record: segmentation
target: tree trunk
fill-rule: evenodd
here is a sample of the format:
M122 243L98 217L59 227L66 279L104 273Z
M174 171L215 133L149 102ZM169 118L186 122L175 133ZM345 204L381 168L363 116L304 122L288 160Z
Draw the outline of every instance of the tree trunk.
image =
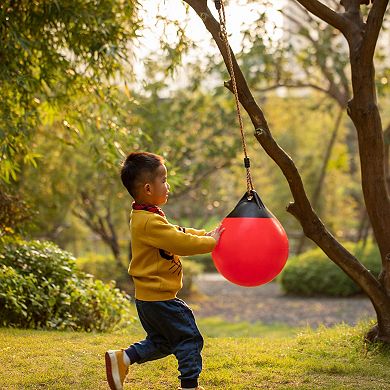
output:
M110 204L105 205L105 208L101 205L96 204L94 199L85 191L80 191L80 203L78 209L73 209L72 212L75 216L82 220L90 230L99 236L104 243L108 245L113 255L115 262L119 269L123 269L125 268L121 260L121 252L117 236L116 230L111 218Z
M348 103L348 112L357 130L361 171L363 195L368 215L382 257L382 270L379 280L387 296L390 298L390 202L385 171L385 150L381 119L376 101L374 74L375 73L373 63L366 67L362 63L360 57L351 52L351 63L354 98ZM379 307L377 332L380 338L386 337L390 342L390 300L387 307Z
M390 193L390 124L389 124L384 132L385 152L385 174L387 185L388 190Z

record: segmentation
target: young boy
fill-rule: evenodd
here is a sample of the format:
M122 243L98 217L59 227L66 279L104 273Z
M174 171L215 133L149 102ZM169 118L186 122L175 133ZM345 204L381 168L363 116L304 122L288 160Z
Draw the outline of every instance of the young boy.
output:
M208 233L203 230L178 227L169 223L160 207L168 201L169 187L167 180L167 171L162 157L151 153L143 152L136 152L128 155L121 170L121 178L124 185L134 200L130 224L132 248L132 257L129 270L135 284L135 302L140 321L147 334L146 339L136 343L125 349L107 351L105 355L107 380L111 389L116 390L123 389L123 383L128 371L129 365L158 359L174 354L178 361L178 368L180 372L181 389L204 389L198 385L199 375L202 369L201 351L203 346L203 339L197 327L193 313L184 301L175 297L182 286L182 266L179 256L185 256L211 252L223 231L220 227Z

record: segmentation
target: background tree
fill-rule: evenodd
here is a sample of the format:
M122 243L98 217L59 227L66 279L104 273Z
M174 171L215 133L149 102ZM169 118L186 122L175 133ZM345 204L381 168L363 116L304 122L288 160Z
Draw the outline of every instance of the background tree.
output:
M251 18L258 15L254 23L243 26L242 52L237 54L237 60L256 99L260 101L266 114L271 118L273 128L281 144L288 154L293 155L306 187L314 209L332 232L336 232L344 240L358 241L367 238L369 223L361 192L356 133L354 127L345 114L345 109L349 93L348 48L341 35L324 22L316 19L295 2L280 5L260 0L256 8L251 4ZM285 217L280 216L288 230L292 253L300 253L308 242L298 224ZM287 192L284 201L279 197L283 192L278 175L272 175L273 188L271 201L276 198L281 200L278 204L287 202ZM204 74L211 73L218 81L225 65L212 57L212 64ZM255 176L270 176L272 163L262 159L261 164L263 171L256 167ZM386 69L386 63L378 53L379 64ZM259 166L260 155L251 164ZM285 122L278 118L289 117ZM279 110L278 106L283 106L284 110ZM309 141L309 133L314 142ZM284 126L279 131L277 126ZM316 115L317 119L309 120ZM327 116L333 119L328 122ZM275 20L275 14L280 16ZM284 22L280 22L283 16Z
M273 138L263 113L251 94L246 81L235 60L234 62L240 101L249 115L256 131L256 138L268 154L279 166L288 181L294 201L286 209L299 220L306 235L311 239L364 290L371 300L376 311L378 323L367 336L390 344L390 228L387 221L390 217L390 202L384 170L384 147L382 125L377 103L374 66L373 61L376 45L386 9L388 5L388 0L375 0L365 19L360 10L362 1L350 0L341 1L344 11L337 12L327 5L316 0L298 0L299 3L309 11L335 28L341 31L348 43L351 72L353 98L348 103L348 112L356 128L358 139L363 191L365 203L382 258L382 271L378 280L365 267L334 238L313 210L306 194L301 177L291 158L283 151ZM226 63L227 63L227 53L219 33L219 25L208 8L206 2L198 0L185 0L201 18L205 25L212 35Z
M202 63L192 63L190 71L186 70L187 81L184 86L172 86L178 75L170 75L172 57L163 57L159 54L148 56L148 64L142 89L124 82L117 87L103 84L86 96L81 92L55 106L45 102L38 109L43 124L36 129L31 139L37 153L41 155L36 167L25 168L20 174L18 190L34 207L37 212L34 219L36 229L28 231L34 238L49 239L81 256L89 252L100 253L109 260L111 252L118 265L123 268L127 265L129 199L118 180L118 167L126 152L135 149L152 149L166 157L170 166L170 181L173 186L167 211L178 223L201 227L214 226L234 205L234 199L241 195L242 168L235 157L240 145L235 123L234 104L222 87L210 88L210 82L216 85L222 76L213 68L204 68ZM264 101L266 112L273 117L273 127L289 153L299 155L297 163L309 188L313 187L322 155L323 140L334 118L329 113L330 103L319 96L280 98L273 96ZM279 211L280 206L288 201L289 195L281 175L265 157L259 156L252 162L256 181L269 205L283 222L291 238L297 230L295 221ZM332 182L328 184L326 199L327 208L321 209L321 214L333 230L349 232L352 210L332 194L341 181L348 190L343 164L345 151L339 146L331 162ZM244 66L255 63L257 50L243 58ZM310 129L310 138L303 130Z
M132 119L124 109L129 107L118 88L127 90L133 79L132 75L133 50L142 28L142 22L139 16L140 6L137 1L49 1L5 1L0 6L0 81L1 95L0 116L0 165L1 197L15 204L3 210L15 210L18 205L22 216L22 201L17 201L23 194L35 209L34 228L29 231L42 238L53 239L62 244L72 235L66 233L72 230L67 216L71 210L86 223L89 228L109 245L115 257L119 259L119 247L117 233L114 228L118 213L112 212L114 198L103 197L117 180L117 172L120 160L125 155L119 146L135 144L138 134ZM171 67L177 62L186 47L185 38L180 36L176 46L169 47L160 39ZM14 218L5 212L1 214L1 235L15 231L15 223L26 219L27 213L21 218ZM35 180L39 173L41 180Z
M104 81L115 75L123 66L127 58L128 43L136 36L139 25L136 1L55 1L10 1L2 1L0 8L0 36L2 44L0 50L1 103L0 108L1 154L0 179L7 181L14 179L24 163L33 161L38 157L28 143L29 138L40 121L38 108L44 101L52 103L69 99L76 90L91 93Z
M38 152L46 158L36 166L24 170L19 190L37 209L35 237L50 239L66 246L80 235L71 214L79 218L89 230L109 247L118 264L123 262L124 241L128 239L128 214L131 202L119 179L120 164L129 150L153 150L163 155L168 161L172 191L171 210L174 218L189 218L197 225L207 218L212 210L201 207L197 209L189 206L188 197L207 203L213 210L217 191L216 180L217 171L230 163L239 146L238 138L226 136L221 139L221 132L235 119L228 101L220 101L216 107L218 118L209 109L212 98L214 104L219 97L212 97L199 91L191 93L180 89L164 97L165 84L151 82L142 93L127 94L120 91L105 91L103 100L77 96L73 101L61 106L61 115L45 113L46 121L33 138ZM213 198L205 200L211 196L210 185L215 189ZM42 179L37 183L35 179L37 174ZM207 141L209 147L203 147Z
M317 181L315 185L307 188L312 206L321 218L325 218L324 205L321 201L325 196L320 196L325 187L327 167L331 161L332 151L337 144L336 140L341 137L348 148L348 162L351 178L356 185L348 191L346 201L355 203L359 220L356 225L354 237L349 232L348 237L357 241L367 238L370 226L359 183L360 179L356 132L352 122L346 122L347 133L341 130L345 122L342 117L351 94L350 74L348 52L348 45L340 32L322 20L310 13L298 3L290 1L277 11L283 16L284 22L281 27L269 19L268 12L260 12L260 16L245 35L247 39L244 52L237 56L238 60L255 97L264 98L265 92L282 89L297 95L307 94L310 90L318 93L319 101L313 101L313 110L324 104L329 104L323 96L327 96L339 106L339 114L335 114L331 134L327 135L328 143L322 146L324 157L321 169L316 168ZM387 75L390 67L386 60L387 42L384 38L378 45L375 55L378 75L376 79L379 94L383 97L388 87ZM283 37L271 41L266 32L271 29L283 31ZM303 234L295 250L298 254L303 250L305 242ZM343 10L340 2L334 1L330 3L338 13ZM259 2L264 7L270 7L270 2ZM378 108L384 113L386 105ZM333 108L328 106L329 111Z
M130 42L135 37L140 26L140 21L137 15L138 1L50 1L1 1L0 8L0 88L1 93L0 116L0 176L2 196L10 200L20 198L19 189L20 177L28 165L37 166L37 160L42 157L35 149L35 143L31 141L41 122L42 106L57 107L73 98L75 93L98 94L100 85L120 72L129 74L125 67L129 64L127 54ZM5 226L6 218L0 225ZM2 234L10 230L2 229Z

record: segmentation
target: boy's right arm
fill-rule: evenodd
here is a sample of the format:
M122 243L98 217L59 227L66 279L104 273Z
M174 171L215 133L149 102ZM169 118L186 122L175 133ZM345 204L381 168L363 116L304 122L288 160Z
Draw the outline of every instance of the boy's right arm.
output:
M178 226L174 225L180 230L184 229L184 232L187 233L199 236L203 236L207 234L206 230L202 229L197 229L185 227L185 228Z
M211 252L215 246L217 241L213 236L209 235L200 236L177 230L175 226L169 223L162 217L158 215L152 215L148 220L145 226L145 234L144 239L147 244L152 246L175 254L181 256L186 256Z

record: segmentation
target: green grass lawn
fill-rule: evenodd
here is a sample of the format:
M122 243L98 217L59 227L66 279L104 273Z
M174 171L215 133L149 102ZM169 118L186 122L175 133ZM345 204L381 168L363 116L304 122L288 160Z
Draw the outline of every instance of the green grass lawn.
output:
M369 325L365 324L354 327L343 325L331 329L321 328L315 331L308 329L293 329L280 326L266 326L259 324L227 324L216 318L198 321L205 336L204 367L200 382L207 389L284 389L390 389L390 350L382 347L365 345L362 336ZM107 349L124 347L144 336L138 324L124 331L98 334L51 331L16 330L0 328L0 389L107 389L104 366L104 353ZM173 356L162 360L131 366L124 389L176 389L178 385L176 361Z

